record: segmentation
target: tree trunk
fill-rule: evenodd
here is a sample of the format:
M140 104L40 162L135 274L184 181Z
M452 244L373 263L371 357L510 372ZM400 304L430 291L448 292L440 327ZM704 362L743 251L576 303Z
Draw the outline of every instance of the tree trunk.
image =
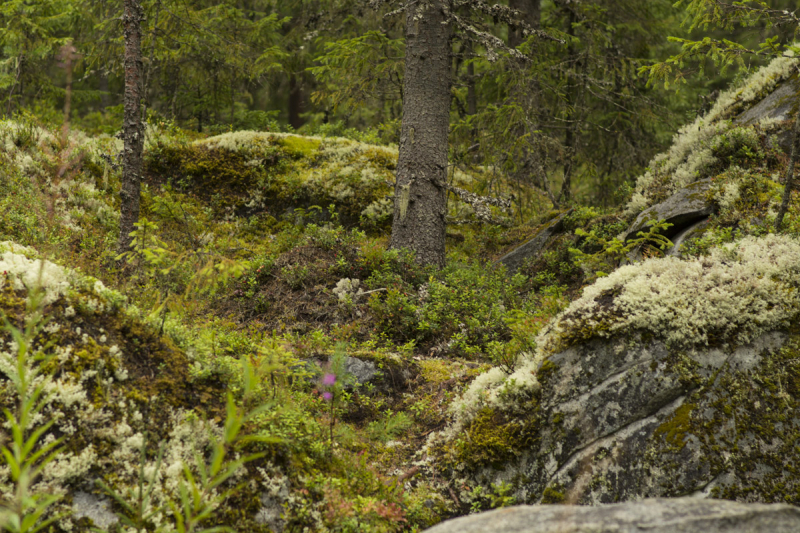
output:
M467 84L468 91L467 96L467 111L468 115L473 115L477 114L477 95L476 91L474 63L470 62L468 65L467 70L468 77Z
M449 41L450 29L445 23L442 0L433 0L423 3L408 1L406 21L406 48L403 111L391 241L391 248L406 248L415 252L417 263L443 266L445 262L446 196L446 175L447 169L451 74Z
M100 98L101 104L101 108L103 112L110 106L110 93L108 76L106 70L101 68L98 73L99 81L99 89L101 93Z
M798 143L800 143L800 112L798 112L795 119L792 137L792 143L785 181L785 188L780 207L776 218L775 227L775 232L780 232L783 220L788 210L795 179L794 178L795 166L797 162L799 148Z
M303 97L302 86L297 79L297 75L294 73L290 75L289 84L289 93L288 112L290 125L296 130L298 129L303 125L303 121L300 115L303 111Z
M124 144L122 185L120 194L121 205L120 233L117 250L122 253L130 249L132 239L130 235L139 219L141 177L143 164L142 159L144 135L141 113L142 85L141 26L145 16L139 0L124 0L123 24L125 45L124 59L125 79L123 137Z
M523 16L521 21L534 28L539 28L541 15L541 0L509 0L509 7L521 12ZM510 47L515 48L521 44L526 39L522 31L516 28L509 28L509 34L508 39Z
M517 138L528 139L521 147L521 167L516 176L518 183L520 177L542 190L553 203L554 208L558 208L558 202L550 188L544 163L545 159L545 151L538 132L540 128L540 98L541 86L535 78L527 77L523 82L512 87L509 98L523 109L526 115L520 123L514 129ZM520 12L522 16L521 21L533 28L538 29L541 25L541 0L509 0L509 7ZM525 39L522 31L513 27L508 27L508 43L510 47L518 47ZM520 188L519 212L521 218L524 197Z
M568 48L568 56L575 79L570 79L568 70L567 86L565 91L566 123L564 164L562 188L559 197L566 203L571 202L571 182L577 144L577 124L575 108L577 104L576 90L578 82L578 64L574 41L570 40ZM567 24L567 34L571 37L575 37L575 31L574 26L577 22L577 17L574 9L570 9Z

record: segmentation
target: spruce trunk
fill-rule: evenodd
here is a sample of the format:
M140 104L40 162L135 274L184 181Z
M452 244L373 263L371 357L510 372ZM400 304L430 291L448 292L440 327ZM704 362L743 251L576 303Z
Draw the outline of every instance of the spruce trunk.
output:
M139 0L124 0L123 28L125 45L124 60L125 77L123 139L124 143L122 184L120 194L121 206L120 233L117 250L122 253L130 249L132 239L130 235L139 219L141 178L143 165L143 154L144 133L141 114L142 84L141 27L144 16Z
M800 112L798 112L794 120L794 124L792 136L792 143L785 181L785 188L780 207L776 218L775 227L775 232L780 232L783 220L788 210L795 179L795 166L797 162L800 149L798 145L800 142Z
M451 73L450 64L449 25L445 24L442 0L430 0L426 2L411 2L407 3L405 68L403 110L391 242L391 248L406 248L415 252L417 263L443 266L445 262L446 194Z

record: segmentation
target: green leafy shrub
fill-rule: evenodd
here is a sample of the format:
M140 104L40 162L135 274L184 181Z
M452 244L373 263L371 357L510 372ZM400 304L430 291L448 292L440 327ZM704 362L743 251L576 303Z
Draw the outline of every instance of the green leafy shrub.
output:
M400 276L373 275L366 282L368 287L375 288L388 282L394 282L385 293L376 293L368 300L377 330L398 343L404 343L413 340L420 346L429 346L442 342L448 351L470 358L476 358L484 355L491 341L509 340L510 330L505 320L508 310L519 305L521 301L520 293L526 278L520 274L507 279L504 270L488 268L479 262L469 264L452 264L441 271L430 275L426 283L416 286L403 282Z
M714 156L729 165L744 164L757 164L765 158L765 154L762 149L760 136L758 132L752 128L748 127L735 127L713 138L710 143L710 147Z
M637 232L636 236L623 242L617 238L608 239L599 235L597 230L593 229L588 232L582 229L576 229L576 235L583 237L589 244L601 247L601 251L594 254L588 254L577 248L569 250L576 257L576 262L585 269L592 279L605 276L612 271L635 250L642 249L643 255L650 256L663 253L666 249L672 247L673 243L662 234L673 224L653 220L646 223L646 230Z

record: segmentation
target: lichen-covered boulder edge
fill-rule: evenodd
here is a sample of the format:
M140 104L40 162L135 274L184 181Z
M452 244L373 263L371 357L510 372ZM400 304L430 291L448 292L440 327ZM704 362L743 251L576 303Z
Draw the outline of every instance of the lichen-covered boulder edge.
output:
M673 237L682 230L713 214L714 208L708 197L708 192L711 188L711 179L706 179L691 184L681 189L666 200L643 211L624 234L622 240L626 240L635 236L639 232L647 229L647 225L662 220L672 225L666 232L667 237Z
M52 419L53 425L42 438L44 443L63 437L61 450L31 488L33 493L61 496L60 500L49 512L59 517L51 527L53 532L90 531L92 526L105 527L115 522L110 498L99 489L96 480L102 480L120 494L137 487L141 469L158 479L158 490L153 491L150 509L164 508L152 517L152 524L170 524L165 498L176 499L184 465L191 467L208 451L210 440L223 431L221 425L212 420L224 418L225 394L217 380L191 375L192 360L168 338L158 335L157 328L149 327L121 294L105 287L100 281L41 258L35 250L9 242L0 242L0 313L12 325L19 328L32 318L26 307L32 289L38 286L43 295L37 314L46 318L31 350L49 356L36 381L45 385L45 404L36 419L36 425ZM8 332L0 330L0 407L15 413L19 400L12 381L17 372L17 349ZM235 515L237 522L243 524L260 509L259 494L281 485L265 471L248 485L252 490L240 492L220 514ZM12 500L14 488L8 465L0 462L0 501ZM141 448L146 444L148 449L142 466ZM159 447L163 448L163 460L156 459ZM28 366L41 365L29 357Z
M567 502L591 504L698 493L709 496L746 501L800 502L800 455L795 445L800 435L800 418L793 415L800 406L800 337L800 241L789 237L772 235L749 238L714 250L709 257L687 260L671 257L625 266L592 285L537 338L538 347L510 377L495 369L477 378L461 399L453 404L454 425L428 443L433 463L466 486L510 483L519 502Z
M787 82L795 73L798 59L789 56L776 59L750 76L742 83L722 93L710 111L680 129L674 137L672 146L665 152L658 155L649 163L647 171L638 178L634 192L625 210L626 214L632 216L665 199L690 184L706 177L719 165L730 159L725 147L754 143L757 133L775 135L780 145L780 139L792 127L785 122L789 117L789 110L797 106L800 97L791 90L796 84ZM780 104L776 109L775 96Z
M693 498L651 499L640 502L589 507L544 505L512 507L451 520L429 529L425 533L595 533L599 532L698 533L788 533L800 530L800 509L786 504L744 504L725 501L712 501Z

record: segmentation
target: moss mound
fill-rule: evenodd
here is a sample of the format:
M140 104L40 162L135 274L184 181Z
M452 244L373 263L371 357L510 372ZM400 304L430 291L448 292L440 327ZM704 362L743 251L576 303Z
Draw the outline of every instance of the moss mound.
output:
M305 137L295 135L251 132L235 132L190 143L167 142L155 144L146 155L146 172L153 183L169 182L180 190L191 193L213 206L219 216L246 216L265 212L278 216L297 208L309 209L313 206L327 207L334 203L343 221L371 228L384 227L389 219L391 204L388 198L393 189L397 152L391 149L372 146L344 139Z

